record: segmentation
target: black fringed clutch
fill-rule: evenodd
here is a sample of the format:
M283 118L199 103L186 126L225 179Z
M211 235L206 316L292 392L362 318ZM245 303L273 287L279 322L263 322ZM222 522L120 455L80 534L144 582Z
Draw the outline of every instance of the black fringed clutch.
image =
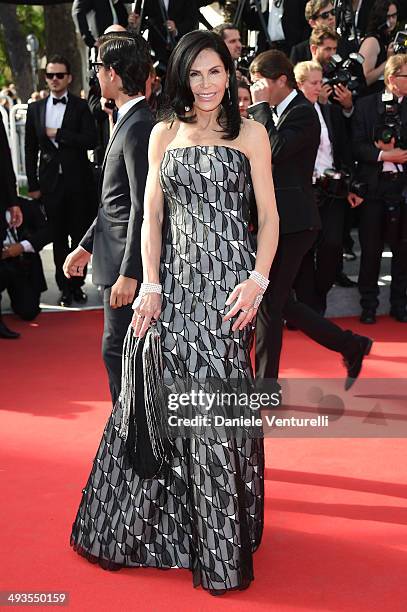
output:
M167 407L167 394L163 378L163 362L160 336L155 326L150 327L143 339L134 338L133 328L129 326L123 346L121 392L118 401L122 410L119 436L126 441L126 446L130 461L137 474L143 478L152 478L162 475L172 455L173 443L168 434Z

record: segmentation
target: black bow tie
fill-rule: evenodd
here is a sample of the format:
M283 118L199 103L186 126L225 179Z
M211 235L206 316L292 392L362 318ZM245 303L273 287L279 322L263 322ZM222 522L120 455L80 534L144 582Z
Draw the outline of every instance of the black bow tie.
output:
M59 103L61 103L65 105L67 104L67 100L66 97L59 98L55 98L54 96L53 100L53 104L55 105Z

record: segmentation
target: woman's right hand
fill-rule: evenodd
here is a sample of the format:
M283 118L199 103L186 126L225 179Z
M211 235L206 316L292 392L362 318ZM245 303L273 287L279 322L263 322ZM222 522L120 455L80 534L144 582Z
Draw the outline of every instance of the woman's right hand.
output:
M157 293L147 293L142 296L138 305L135 309L134 312L131 324L134 330L134 336L140 338L144 337L144 336L151 324L155 324L161 314L162 302L161 294Z

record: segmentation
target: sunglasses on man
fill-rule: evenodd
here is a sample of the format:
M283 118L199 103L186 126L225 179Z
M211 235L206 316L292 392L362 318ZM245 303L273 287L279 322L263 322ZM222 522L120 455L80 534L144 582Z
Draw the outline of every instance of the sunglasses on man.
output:
M53 78L57 78L58 80L62 80L64 77L65 76L69 74L70 73L65 72L61 72L53 73L47 72L46 74L46 78L50 80L53 80Z
M331 9L332 10L322 12L315 16L315 19L321 18L322 19L328 19L330 15L331 16L334 17L336 14L336 10L335 8Z

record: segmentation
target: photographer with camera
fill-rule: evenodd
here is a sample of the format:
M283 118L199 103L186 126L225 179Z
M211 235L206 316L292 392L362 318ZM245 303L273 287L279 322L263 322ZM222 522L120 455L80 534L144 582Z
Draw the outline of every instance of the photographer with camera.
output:
M396 0L376 0L372 10L368 24L368 32L360 47L360 53L365 59L363 66L365 76L368 87L365 93L370 94L383 91L384 87L384 71L387 59L393 55L394 51L392 41L394 36L398 18L398 6Z
M361 261L359 279L362 311L360 319L363 323L376 323L375 313L378 305L379 288L378 283L382 253L385 241L389 246L392 252L390 301L391 305L390 315L400 322L407 322L407 199L407 55L402 54L391 57L386 63L384 74L386 93L371 95L358 101L353 120L353 146L355 158L358 162L357 178L369 185L366 201L361 207L360 226L359 233L361 248Z
M333 0L309 0L306 5L305 10L305 18L312 30L321 26L325 26L336 33L336 11ZM303 61L310 61L312 57L309 38L292 47L290 58L294 65ZM345 37L338 39L337 51L342 57L346 57L352 49Z
M319 100L321 104L327 104L329 101L338 104L342 107L343 113L346 117L350 117L353 111L353 94L351 88L355 90L359 87L360 81L353 73L357 72L354 68L352 59L353 53L348 59L345 64L336 54L340 38L338 34L326 26L318 26L313 31L310 38L310 47L312 59L320 64L322 68L324 79ZM350 64L350 69L346 67ZM364 73L360 73L362 77Z
M313 105L317 112L321 127L321 137L315 163L313 185L321 219L321 230L315 244L304 257L295 285L297 297L300 301L309 305L322 315L325 311L327 295L333 284L342 258L342 241L346 206L357 207L363 200L359 185L351 184L351 176L353 161L347 138L345 121L339 107L331 104L319 105L318 100L322 87L322 68L317 62L309 61L297 64L294 69L298 88Z

